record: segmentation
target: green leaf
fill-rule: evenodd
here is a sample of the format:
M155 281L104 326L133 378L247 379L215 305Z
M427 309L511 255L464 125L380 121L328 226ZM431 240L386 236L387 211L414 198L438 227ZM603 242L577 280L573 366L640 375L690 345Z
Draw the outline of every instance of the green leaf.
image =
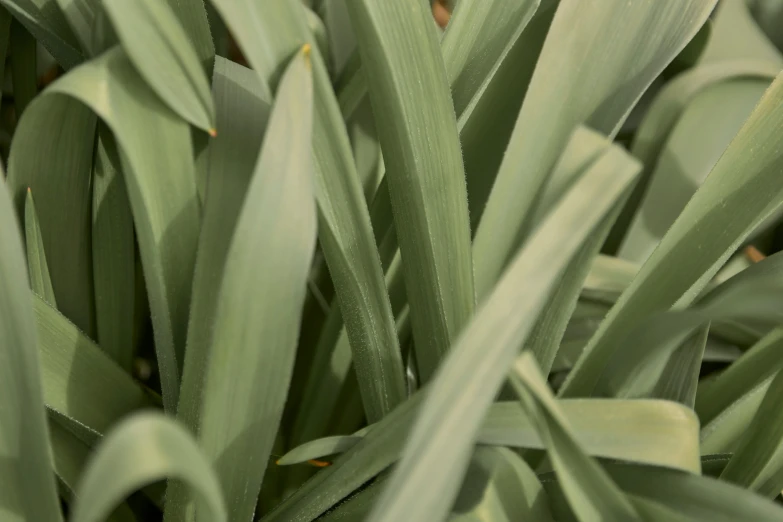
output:
M269 121L268 128L227 255L213 325L212 346L203 395L204 402L199 434L202 449L215 466L227 502L230 519L248 520L252 518L263 477L281 417L293 368L300 318L316 236L316 215L310 154L312 126L312 85L308 46L304 46L284 74ZM286 226L280 226L281 216Z
M361 522L365 521L375 503L382 492L386 481L384 477L380 477L367 486L357 492L335 507L318 518L319 522Z
M552 292L524 346L534 354L543 373L548 375L555 359L568 323L573 313L585 279L590 269L592 260L597 254L622 205L618 202L616 208L606 216L568 264L556 289ZM538 208L542 219L555 203L575 183L574 178L585 175L594 169L636 175L641 171L641 165L619 148L608 144L605 138L578 127L552 174L550 182Z
M702 361L704 357L710 327L710 323L706 323L697 330L695 334L674 351L653 390L652 397L679 402L693 409Z
M725 150L747 119L771 82L773 77L737 78L713 84L696 94L681 114L660 153L648 159L648 164L652 166L649 176L649 185L618 251L618 256L640 264L646 260L718 161Z
M63 68L69 69L84 61L85 57L81 50L77 39L73 34L64 16L56 4L55 0L36 1L32 0L0 0L1 4L45 47Z
M700 62L704 64L729 60L760 60L776 62L783 67L783 57L780 52L764 34L760 26L753 18L749 9L749 3L743 2L721 2L716 8L713 17L713 31L709 42L701 58Z
M711 322L722 322L744 318L762 322L780 323L782 316L779 310L783 301L781 297L781 263L783 256L774 256L747 269L713 290L688 309L660 313L640 322L623 340L624 349L616 354L605 368L598 384L593 391L597 394L622 397L650 397L661 378L668 379L664 372L674 364L687 366L685 361L673 362L671 356L697 329ZM698 362L696 368L689 371L698 372Z
M511 377L511 382L529 416L531 417L547 447L547 452L568 502L580 520L603 520L628 521L641 519L629 501L602 468L586 454L575 439L566 419L559 410L554 397L530 353L525 353L516 361Z
M783 202L777 173L783 160L777 147L779 136L778 130L783 123L783 77L778 77L703 184L693 197L630 285L617 302L592 338L560 392L564 396L587 395L592 393L601 372L627 334L646 316L669 309L672 305L685 306L698 294L746 237ZM751 147L755 154L747 154ZM663 276L667 284L660 284Z
M427 381L474 310L474 298L467 195L454 109L448 102L448 84L436 37L429 27L429 14L419 0L403 0L394 2L351 1L347 4L359 45L387 170L388 184L403 261L403 267L413 326L417 364L422 380Z
M455 113L461 114L479 90L486 78L490 77L497 63L503 59L508 48L514 44L538 8L540 0L462 0L455 7L442 38L441 46L447 78L450 82Z
M139 488L165 478L179 479L198 492L199 504L213 522L222 522L227 520L226 510L214 472L190 435L177 424L162 415L153 413L143 413L134 416L122 422L108 434L91 459L78 488L75 502L70 520L74 522L97 522L105 519L120 501Z
M96 119L89 109L77 101L55 96L41 95L34 100L17 126L10 151L8 183L21 216L28 188L35 193L36 209L49 271L59 310L88 335L94 335L94 299L90 245L91 177Z
M700 386L696 396L695 409L702 423L705 427L722 412L743 396L749 393L760 384L769 378L783 367L783 360L780 356L780 352L783 347L783 329L775 329L768 334L749 349L736 361L718 375L714 382L707 386Z
M699 471L698 421L691 411L679 404L662 401L638 400L627 401L593 399L589 400L560 400L559 404L580 442L591 455L650 463L694 473ZM417 393L383 420L369 427L364 437L359 433L344 439L343 444L357 443L345 455L336 459L332 465L322 470L268 515L270 521L314 518L339 502L398 459L418 412L418 407L424 397L423 392ZM518 402L493 404L477 436L477 443L542 449L542 441ZM317 449L324 449L319 440L292 450L292 458L321 458ZM337 446L336 438L323 443L332 449ZM622 437L627 443L619 444L616 433L625 432ZM284 458L291 463L287 454Z
M476 228L480 221L501 163L503 159L521 107L559 1L544 1L521 34L504 52L504 56L494 69L458 119L465 167L472 232L476 233Z
M200 214L189 126L169 110L139 76L122 50L115 48L65 76L50 86L46 93L66 94L86 104L99 115L115 136L122 161L122 169L134 219L152 312L156 351L161 379L164 405L167 411L175 412L179 390L178 351L184 348L195 254L200 225Z
M299 411L299 416L306 419L297 421L300 427L306 422L308 427L306 431L295 430L294 444L322 435L325 422L332 414L331 404L336 397L339 386L349 367L351 355L344 333L340 333L336 347L333 339L321 337L316 353L322 354L318 361L324 361L329 353L331 373L323 371L324 364L318 366L314 363L307 380L306 397L310 397L311 402L303 403ZM386 281L389 293L400 292L401 307L406 302L403 275L398 266L389 268L395 255L399 258L396 233L393 226L393 215L388 190L388 180L384 177L377 188L370 212L377 243L379 247L382 266L387 273ZM463 139L463 144L476 143L475 150L483 153L490 145L494 145L497 120L496 116L507 115L508 111L503 107L498 108L496 102L507 99L510 93L516 93L517 89L511 85L508 89L490 90L484 84L475 98L480 98L482 103L486 101L488 105L481 105L470 110L471 118L460 119L458 126L465 125L465 129L476 129L469 124L485 117L490 125L471 136L472 141ZM473 12L480 8L483 15L491 15L492 11L484 11L484 2L474 5L470 2L463 2L463 9L454 15L450 24L463 24L463 30L472 31L482 25L482 18L473 16ZM475 75L467 69L462 71L457 67L448 65L463 63L457 51L470 52L469 48L454 45L442 48L448 73L461 74L472 79ZM526 48L530 46L524 35L519 35L525 26L523 22L528 13L523 9L514 12L523 18L518 19L511 18L507 19L507 30L516 30L511 40L515 38ZM497 61L505 65L503 70L510 72L515 80L519 75L518 67L519 56L509 55L510 42ZM480 167L475 170L481 174L478 181L483 183L488 177L486 168ZM480 199L471 196L468 202L473 216L473 203ZM485 64L470 60L469 65L482 68ZM497 110L497 114L487 115L487 109ZM457 33L452 31L452 40L458 40ZM494 75L500 64L495 64L495 68L490 73ZM486 142L479 142L474 138L487 138ZM362 94L366 87L362 75ZM476 37L483 41L485 34ZM457 77L450 77L450 81L456 81ZM472 179L468 176L468 189ZM549 5L546 11L553 11ZM335 313L330 310L330 318ZM312 401L318 399L317 406ZM495 82L489 85L496 88ZM532 8L532 4L526 3L528 7ZM473 85L469 81L464 85ZM502 154L502 147L497 153Z
M332 74L332 64L330 59L330 48L326 28L322 20L318 15L305 5L304 10L309 31L311 32L321 55L324 57L327 70Z
M532 78L505 156L474 239L474 258L477 295L481 298L492 288L523 237L530 232L532 212L550 171L576 124L586 123L595 130L613 138L632 107L649 85L698 30L715 4L715 0L666 0L654 2L629 2L618 4L601 0L561 3L556 13Z
M662 88L646 111L643 119L634 136L631 153L643 163L644 169L639 182L631 194L607 241L607 250L611 252L617 251L646 192L652 176L665 145L685 110L698 95L712 86L726 81L755 78L772 80L780 70L780 65L774 62L738 60L726 61L698 66L674 78Z
M97 18L102 8L101 0L56 0L56 3L63 15L67 20L80 44L82 49L86 55L96 55L98 50L94 49L92 45L93 41L94 26Z
M698 420L689 409L672 403L656 400L567 399L559 401L559 407L572 429L577 441L590 455L669 467L695 473L699 472ZM477 444L543 449L544 445L533 423L517 402L497 402L490 407L476 438ZM309 442L291 450L278 461L278 465L291 465L348 451L360 442L372 426L350 435L327 437ZM413 416L405 420L409 426ZM399 420L400 430L403 423Z
M335 286L336 296L346 325L365 409L370 421L376 421L404 399L406 394L400 350L382 271L373 239L367 207L356 171L347 136L326 69L320 54L315 49L312 55L314 96L313 149L316 178L315 188L319 211L319 241ZM298 0L287 0L265 4L262 10L257 1L213 0L214 4L232 30L253 68L267 85L275 87L281 67L298 48L311 39L304 13Z
M24 220L26 250L30 282L33 292L39 295L52 306L56 308L56 300L52 286L44 247L37 215L31 190L29 188L25 199Z
M783 460L779 450L783 442L783 416L780 412L779 403L780 394L783 393L783 373L778 372L771 382L751 422L747 427L738 447L720 477L721 479L755 491L762 495L771 499L779 495L783 485Z
M179 420L189 427L194 434L198 432L203 403L202 399L209 361L218 296L228 253L238 218L254 171L269 115L271 100L264 98L262 85L253 71L218 56L215 62L213 84L213 95L216 101L217 121L223 131L210 142L207 151L206 178L207 188L193 284L193 295L189 321L180 399L177 412Z
M131 2L123 0L104 0L103 4L122 45L131 61L144 79L169 107L181 117L195 126L215 135L215 112L208 82L196 51L172 9L164 2L157 0L138 0Z
M604 462L603 466L613 480L630 496L643 499L669 509L687 520L699 522L735 522L739 520L750 520L762 522L780 521L783 516L783 510L772 502L748 491L715 479L654 467ZM554 478L553 474L549 473L539 477L554 504L562 495L559 484Z
M450 517L450 522L498 522L523 520L533 522L553 522L549 507L549 502L543 487L532 470L518 455L506 448L497 447L477 447L471 460L465 481L462 485Z
M483 417L500 387L507 369L534 326L535 320L566 266L588 237L617 203L632 183L636 171L621 163L612 169L594 169L575 184L513 261L500 282L464 331L441 367L409 439L403 457L374 513L378 520L438 519L449 507L467 465L471 444ZM425 485L430 493L424 500L415 492ZM524 292L525 299L520 301L518 292ZM460 430L456 432L451 427L460 424ZM511 308L508 303L519 303Z
M135 285L135 244L132 212L120 167L116 145L110 133L105 128L99 132L93 168L92 235L92 255L96 310L97 338L99 346L127 372L131 372L134 356L133 331L134 327Z
M72 433L66 429L55 419L50 419L49 426L50 440L55 474L61 487L61 494L67 499L69 503L73 501L76 488L85 468L90 455L90 447ZM121 504L107 520L111 522L137 522L128 504Z
M11 74L14 96L14 103L17 120L21 118L25 109L36 95L38 91L37 86L37 43L33 36L17 21L12 21L10 33L10 48Z
M215 49L205 6L205 0L166 0L169 6L177 17L181 26L184 30L196 51L199 60L206 71L210 73L213 66L213 62L215 57Z
M48 409L56 414L59 420L88 444L92 444L99 434L105 433L117 420L135 410L152 407L154 403L150 395L100 349L64 317L41 298L35 295L34 304L39 360L44 401Z
M741 396L701 429L701 451L704 455L714 453L733 453L737 448L739 442L745 434L774 377L772 376L763 381L747 393Z
M450 84L455 112L459 116L482 88L485 81L505 58L510 48L518 39L539 6L540 0L461 0L453 12L440 42L447 77ZM348 119L359 106L367 91L366 74L363 67L353 67L344 72L337 92L344 119Z
M28 287L23 247L9 194L0 172L0 244L2 248L0 255L0 353L4 362L0 365L0 448L3 456L0 472L4 501L0 511L4 518L13 515L4 514L6 505L11 504L8 509L22 520L62 520L52 472L52 467L39 370L38 357L35 350L36 336L32 308L31 292Z

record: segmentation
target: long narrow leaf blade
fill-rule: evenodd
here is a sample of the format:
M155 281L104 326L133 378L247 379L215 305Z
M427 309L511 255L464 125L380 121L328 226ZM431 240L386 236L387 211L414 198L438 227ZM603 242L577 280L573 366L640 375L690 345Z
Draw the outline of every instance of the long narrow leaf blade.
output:
M560 392L564 396L589 395L594 389L599 376L619 344L636 324L647 315L666 310L677 303L686 304L694 298L753 229L783 203L783 193L780 186L778 172L783 161L778 145L783 121L783 76L779 76L768 90L747 122L651 256L609 313L584 351ZM668 284L660 285L661 277L665 277ZM749 147L757 153L747 154Z
M236 36L237 40L264 84L271 87L276 85L283 65L297 49L307 42L314 46L312 55L314 99L313 144L316 179L315 189L319 212L319 241L335 285L336 295L347 329L366 415L372 422L376 421L405 399L406 394L403 368L394 320L370 226L369 214L357 174L347 135L324 62L311 39L303 9L298 0L284 0L262 4L247 0L213 0L214 4Z
M601 520L621 522L625 521L642 520L629 501L596 462L585 454L574 438L565 418L559 410L553 395L537 367L531 353L524 353L515 363L510 379L528 414L533 420L547 447L548 454L570 505L580 520Z
M165 478L172 478L182 480L199 493L200 502L212 522L223 522L228 520L219 485L214 472L190 435L177 424L160 414L145 413L136 415L121 423L108 434L91 459L79 485L71 519L74 522L98 522L106 519L120 501L139 488Z
M404 454L383 496L372 513L376 520L440 519L448 508L464 473L473 440L483 417L500 387L506 371L534 325L535 319L569 260L628 189L638 169L622 163L614 169L595 168L577 182L510 265L503 278L462 334L439 371L410 437ZM460 430L456 432L450 427L460 424ZM425 490L429 493L423 499L421 493ZM519 297L524 288L525 300Z
M74 100L43 95L37 98L26 111L14 134L9 160L8 184L20 214L28 188L34 193L42 243L47 256L49 272L58 307L67 317L89 335L93 334L94 297L92 283L90 244L90 209L91 203L90 180L96 119L89 109Z
M205 453L215 465L232 520L248 520L252 518L258 494L282 413L292 372L301 313L316 236L316 213L313 186L312 158L310 154L312 126L312 81L309 58L310 48L307 44L293 60L281 82L265 138L228 253L214 321L213 345L204 392L204 407L199 437Z
M475 273L477 293L480 297L490 290L523 237L529 232L531 213L549 172L576 124L586 123L598 132L614 137L620 125L645 89L686 44L704 22L715 4L715 0L665 0L653 2L606 2L602 0L589 0L577 2L565 1L560 3L548 34L509 145L474 240Z
M447 78L435 35L430 29L429 14L419 0L400 0L393 2L351 0L347 5L359 43L389 180L388 184L403 261L407 293L410 304L418 367L424 381L428 379L473 312L474 296L467 194L454 110L449 102Z
M92 238L92 254L96 309L97 339L99 346L125 370L131 371L134 353L133 338L136 281L135 276L136 253L132 213L114 140L104 128L99 134L93 169Z
M32 307L31 293L27 285L26 269L22 244L9 193L0 173L0 244L2 248L0 255L0 360L0 402L0 444L3 455L11 458L10 465L2 467L0 481L16 489L17 499L10 495L18 505L23 520L62 520L52 470L37 353L35 349L36 337Z
M53 290L39 223L31 189L27 191L24 213L25 237L29 275L32 290L52 306L56 307L56 298Z
M154 406L155 402L150 395L75 326L37 295L34 302L38 349L44 400L48 409L56 413L65 424L86 442L93 443L97 434L103 434L122 417L135 410Z
M202 130L215 134L214 107L206 75L192 44L173 12L166 3L159 0L137 0L130 2L123 0L104 0L103 4L123 47L136 68L146 81L168 106L184 119Z
M194 434L198 432L203 403L204 380L206 376L215 314L222 277L229 248L254 170L269 116L271 100L264 97L262 85L253 71L218 56L215 63L213 82L213 92L217 107L217 122L223 129L219 136L210 141L207 152L209 156L206 168L206 195L193 284L193 295L189 321L180 399L177 412L179 420L189 427Z
M152 314L156 349L166 411L175 412L179 390L179 366L182 362L177 353L184 349L196 248L200 226L200 211L189 126L168 109L139 76L122 50L115 48L70 73L51 85L47 92L65 94L85 103L100 116L113 132L119 148L124 177L136 228Z

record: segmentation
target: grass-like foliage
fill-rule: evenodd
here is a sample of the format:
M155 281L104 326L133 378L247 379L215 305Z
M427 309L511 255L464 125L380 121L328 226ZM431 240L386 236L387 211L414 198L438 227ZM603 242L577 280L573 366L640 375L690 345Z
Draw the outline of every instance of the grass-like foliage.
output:
M0 522L342 522L783 521L783 73L783 0L375 0L0 0L0 160L0 518Z

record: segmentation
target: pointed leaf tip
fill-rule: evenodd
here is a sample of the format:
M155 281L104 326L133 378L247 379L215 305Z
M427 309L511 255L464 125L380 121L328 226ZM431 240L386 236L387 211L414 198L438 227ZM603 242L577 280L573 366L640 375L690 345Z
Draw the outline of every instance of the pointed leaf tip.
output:
M217 132L215 128L211 128L207 131L210 136L214 138L215 137L217 136Z

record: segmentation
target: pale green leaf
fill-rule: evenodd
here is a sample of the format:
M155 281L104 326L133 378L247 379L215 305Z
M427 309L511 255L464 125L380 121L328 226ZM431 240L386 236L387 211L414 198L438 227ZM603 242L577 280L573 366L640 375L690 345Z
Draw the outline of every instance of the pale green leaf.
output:
M44 401L48 409L57 414L59 420L89 444L94 442L98 434L103 434L120 418L137 409L152 407L155 403L152 397L98 347L64 317L37 295L33 302L35 314L39 360Z
M336 295L346 327L361 390L362 401L369 420L376 421L404 399L406 394L400 350L382 271L373 239L369 215L355 167L347 135L323 60L315 48L312 54L314 95L313 152L316 178L315 187L319 213L319 241L335 287ZM253 68L260 76L263 83L271 87L276 86L282 66L301 45L311 40L303 8L298 0L283 0L262 5L248 0L212 0L215 6L233 32Z
M709 322L697 329L695 333L673 352L652 392L652 397L679 402L693 409L699 377L710 329Z
M205 6L205 0L166 0L166 2L177 17L188 38L195 49L200 62L205 70L210 73L213 66L213 62L215 58L215 49Z
M178 352L184 348L194 263L200 224L200 213L189 126L169 110L139 76L122 50L115 48L63 77L51 86L46 92L68 95L86 104L99 115L115 136L122 162L122 168L136 229L152 313L156 350L166 411L175 412L179 390Z
M759 60L776 62L783 67L783 57L780 52L764 34L759 25L753 18L749 9L749 2L720 2L716 8L713 17L713 28L710 40L699 62L703 64L732 60Z
M211 353L204 385L203 408L199 433L200 444L206 456L213 462L226 499L230 519L251 520L282 413L292 372L301 313L316 236L316 213L313 186L312 158L310 154L312 127L312 81L308 46L297 54L281 80L265 137L227 255L214 318Z
M705 426L737 400L748 393L783 367L783 360L780 356L780 352L783 347L783 330L775 329L759 341L719 375L709 386L700 387L696 396L695 409L701 421Z
M214 106L206 76L192 43L174 13L165 2L158 0L104 0L103 4L124 49L135 67L158 96L178 115L195 126L211 134L215 134Z
M524 520L530 522L552 522L548 498L534 472L518 455L506 448L494 447L478 447L473 454L464 483L463 483L449 518L450 522L508 522Z
M531 351L537 360L543 373L547 376L555 359L568 323L576 306L584 281L591 267L591 262L598 252L623 203L619 201L614 209L606 215L568 264L556 289L552 292L524 346ZM578 127L552 174L551 182L547 187L539 207L542 219L551 210L578 178L595 170L615 171L620 175L637 175L641 170L641 165L618 147L611 146L600 136Z
M684 109L661 149L647 158L649 185L616 255L641 265L649 256L718 161L725 150L749 116L774 77L774 74L764 77L735 78L711 85L698 92Z
M779 401L783 388L783 373L778 372L771 382L752 420L748 425L736 451L721 475L721 479L755 491L764 496L772 499L779 495L783 485L783 455L780 450L783 445L783 416L780 412Z
M25 199L24 220L26 250L31 289L53 307L56 307L56 298L52 286L39 223L31 190L29 188Z
M601 520L622 522L623 521L642 520L629 501L597 462L586 455L574 436L564 415L560 412L555 398L537 367L533 356L529 353L525 353L516 360L511 376L511 382L525 409L533 421L547 448L547 452L566 497L577 517L583 521Z
M82 50L87 56L97 54L96 50L92 48L94 30L93 28L102 7L102 0L56 0L57 5L68 22L74 34L81 45Z
M135 293L135 244L132 214L115 144L112 135L104 129L99 132L93 168L92 235L92 255L96 310L97 340L100 347L126 371L131 372L134 354L133 340Z
M641 94L698 30L715 4L715 0L664 0L652 2L606 2L602 0L587 0L578 2L563 2L559 5L540 56L502 164L474 240L474 258L477 295L481 298L492 288L523 237L530 232L531 213L547 177L575 125L583 123L612 138Z
M716 63L698 66L676 77L666 84L656 96L649 108L645 112L644 117L634 135L631 151L644 165L644 170L637 185L634 189L607 241L607 251L616 252L627 232L629 226L644 196L661 154L672 132L689 104L703 91L713 85L734 79L751 79L756 78L773 80L782 67L774 62L740 60L732 61L722 60ZM726 105L718 105L723 109Z
M36 336L31 294L29 289L19 225L14 215L11 198L0 172L0 244L3 248L0 256L0 389L0 451L3 457L0 472L4 501L0 507L0 515L14 519L55 521L62 520L52 470L38 358L35 348Z
M559 404L579 441L591 455L649 463L698 474L699 465L698 421L691 411L679 404L662 401L636 400L626 401L593 399L589 400L560 400ZM386 418L369 428L364 437L345 438L343 444L357 443L342 457L338 457L332 465L322 470L269 514L268 520L309 520L326 511L397 460L418 413L418 407L424 396L422 391L414 395ZM508 402L492 405L477 436L477 443L543 449L542 440L517 402ZM297 457L321 458L317 451L321 441L314 441L292 451ZM326 442L332 449L338 444L335 438Z
M739 520L750 520L762 522L780 521L783 516L783 509L772 502L750 492L715 479L655 467L630 465L618 463L603 463L604 467L611 477L631 498L642 499L668 509L690 521L703 522L735 522ZM540 477L553 505L562 494L560 487L553 474L549 473ZM664 518L656 520L667 521L672 518Z
M559 401L559 407L572 429L577 441L590 455L669 467L695 473L699 472L698 420L689 409L669 402L654 400L567 399ZM476 437L477 444L540 449L544 447L540 436L530 419L517 402L498 402L491 406ZM360 442L372 426L347 436L326 437L309 442L291 450L278 461L278 465L291 465L348 451ZM406 421L409 425L412 420L411 416Z
M483 417L500 387L506 371L534 325L535 320L566 266L588 237L623 196L632 183L636 169L622 163L608 169L593 169L576 183L512 262L502 279L463 332L440 368L410 436L405 451L386 491L373 512L375 520L439 519L449 507L467 465L471 444ZM417 492L425 487L432 493L424 499ZM520 292L524 292L525 300L520 300ZM452 429L459 423L460 430Z
M224 130L209 143L205 169L206 177L206 195L193 284L193 294L188 331L180 399L177 412L179 420L189 427L194 434L198 432L203 403L202 399L209 360L219 291L229 248L254 170L268 120L271 100L264 98L262 86L253 71L221 57L216 57L213 81L213 95L216 101L217 123Z
M626 335L646 316L667 310L677 303L682 306L693 300L746 237L783 202L778 173L783 158L777 145L783 123L783 77L778 77L762 99L747 122L718 162L705 182L695 194L631 284L617 302L592 338L560 392L566 396L587 395L593 392L599 376Z
M779 324L783 316L780 311L782 303L780 269L783 256L774 256L747 269L711 291L690 308L657 314L642 321L623 340L624 349L618 352L607 364L594 390L596 394L624 397L650 396L660 380L674 377L663 374L667 368L671 368L671 355L699 328L711 322L723 322L745 318L755 321ZM698 372L698 364L689 371ZM686 366L686 361L680 361L680 366Z
M467 194L454 110L448 102L448 83L435 35L429 28L429 14L419 0L401 0L394 2L351 1L347 4L359 46L386 166L396 231L401 248L406 289L411 309L417 364L423 380L427 381L473 311L474 299Z
M735 452L738 444L746 432L775 375L769 377L736 399L720 413L702 427L700 438L701 442L701 453L705 454Z
M94 335L94 299L92 281L90 235L91 189L90 181L92 166L96 119L90 110L76 100L44 95L35 99L16 128L10 151L8 181L20 216L28 188L34 192L38 219L52 285L59 310L88 335Z
M447 78L449 78L455 113L461 114L479 90L486 78L490 77L496 64L505 58L508 48L514 44L538 8L540 0L462 0L455 7L441 41L441 46Z
M190 435L173 421L160 414L144 413L135 415L116 426L101 443L89 462L77 490L76 499L70 520L74 522L98 522L104 520L122 500L137 489L162 479L179 479L198 492L199 503L209 515L209 521L222 522L228 520L218 481L214 472Z
M56 4L56 0L44 0L39 2L32 0L0 0L1 4L46 48L62 67L69 69L81 63L86 57L81 50L77 39L73 34L64 16Z

